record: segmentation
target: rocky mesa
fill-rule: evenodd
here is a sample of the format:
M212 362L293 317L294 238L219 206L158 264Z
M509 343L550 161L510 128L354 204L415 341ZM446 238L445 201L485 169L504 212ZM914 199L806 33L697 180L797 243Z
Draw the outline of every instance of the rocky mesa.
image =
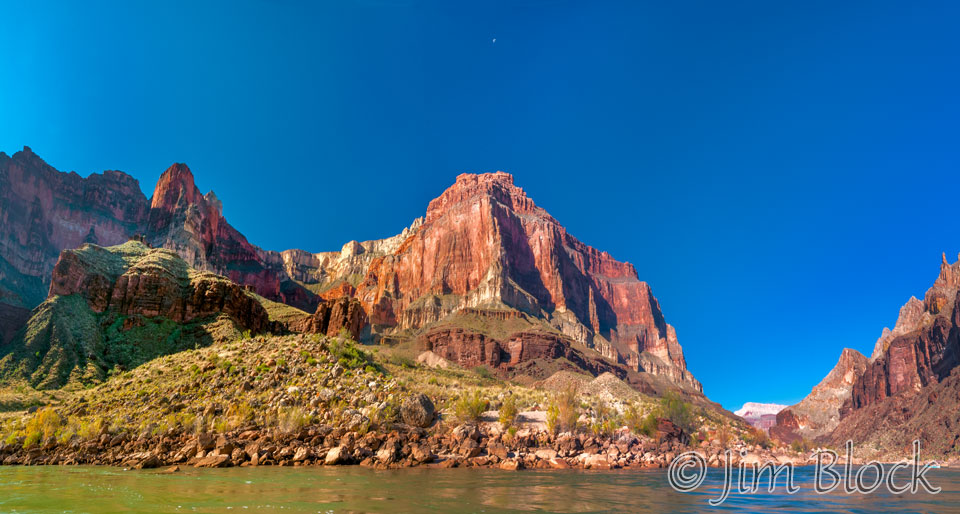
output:
M51 282L60 252L88 243L117 245L135 236L151 247L172 250L191 268L220 275L266 299L314 314L311 321L301 316L288 329L330 332L342 327L324 320L349 315L345 328L367 341L420 345L424 350L462 347L462 342L482 336L498 349L487 359L495 369L515 369L519 363L549 360L583 362L586 370L615 370L619 376L634 375L633 383L665 382L698 395L702 387L688 370L674 327L666 323L660 305L634 267L580 242L514 184L509 173L465 174L427 206L426 215L395 236L380 240L346 243L339 252L271 251L254 246L222 216L222 205L213 192L201 194L187 165L176 163L162 174L150 199L144 198L135 179L113 170L86 178L54 170L28 148L11 156L0 154L0 223L4 244L0 249L0 322L8 342L48 293L63 286ZM521 316L514 333L493 334L464 319ZM468 351L444 350L449 358L467 366L475 364Z

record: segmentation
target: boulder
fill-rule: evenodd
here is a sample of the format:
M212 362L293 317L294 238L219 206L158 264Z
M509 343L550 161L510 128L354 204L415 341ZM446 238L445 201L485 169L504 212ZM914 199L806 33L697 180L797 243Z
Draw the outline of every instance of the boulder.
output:
M339 446L329 450L325 457L324 461L325 465L334 465L342 463L346 460L346 452L343 446Z
M424 393L419 393L406 399L401 406L400 413L402 421L409 425L424 428L429 427L433 422L436 415L435 408L430 399Z
M445 369L451 368L454 365L449 361L431 351L428 350L423 352L417 357L416 361L421 364L425 365L432 368Z
M195 467L202 468L214 468L229 467L231 463L229 455L216 454L212 454L200 459L196 462Z
M521 469L522 465L520 461L516 459L508 459L500 463L499 467L503 470L515 471Z

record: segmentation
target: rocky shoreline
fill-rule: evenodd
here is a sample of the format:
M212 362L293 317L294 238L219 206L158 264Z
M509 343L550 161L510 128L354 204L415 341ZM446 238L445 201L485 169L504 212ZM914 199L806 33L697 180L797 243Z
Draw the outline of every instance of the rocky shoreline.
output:
M532 469L589 469L594 470L664 468L678 455L696 448L712 467L724 465L724 451L717 441L705 442L695 448L681 442L677 432L662 434L657 438L639 437L625 430L606 438L580 433L563 433L555 436L544 431L521 429L512 434L481 424L462 424L448 429L439 424L429 429L396 422L385 429L363 434L328 425L311 426L291 434L248 427L225 433L178 434L133 438L123 435L104 434L93 440L62 443L52 440L31 449L0 443L0 461L4 465L101 465L143 469L177 466L216 468L239 466L313 466L358 465L381 469L429 466L444 468L465 467L497 468L507 470ZM768 450L742 445L733 452L733 464L759 462L808 464L806 457L783 448ZM668 421L660 427L671 429Z

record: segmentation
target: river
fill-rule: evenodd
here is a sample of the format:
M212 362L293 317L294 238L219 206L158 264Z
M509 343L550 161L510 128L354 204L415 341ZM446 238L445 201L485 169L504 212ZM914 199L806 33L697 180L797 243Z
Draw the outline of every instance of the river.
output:
M209 513L267 512L292 513L361 512L618 512L839 512L862 513L889 512L960 512L960 470L940 469L926 473L932 484L944 488L938 496L927 493L893 495L885 490L868 495L837 492L821 495L813 491L812 468L798 468L795 480L801 491L790 496L780 486L774 494L733 495L719 507L710 507L706 500L718 496L722 482L720 470L711 470L701 488L692 493L677 493L669 487L664 470L636 471L532 471L511 472L485 469L411 469L391 471L376 471L358 467L316 468L236 468L216 470L190 468L170 475L157 470L131 471L106 467L0 467L0 512L35 513L71 512L122 513L130 512Z

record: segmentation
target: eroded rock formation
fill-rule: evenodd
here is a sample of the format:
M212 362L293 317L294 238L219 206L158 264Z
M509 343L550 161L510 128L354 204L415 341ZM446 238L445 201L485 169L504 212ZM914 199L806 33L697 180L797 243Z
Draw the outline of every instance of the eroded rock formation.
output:
M224 277L192 269L174 252L164 249L152 249L137 240L107 248L87 244L77 249L64 251L53 271L49 298L34 310L26 326L11 342L0 347L0 381L23 380L38 388L56 388L73 380L87 384L102 380L113 368L127 369L162 355L239 337L243 331L263 332L274 328L268 313L256 297Z
M368 310L373 327L385 333L412 328L420 328L467 309L514 309L544 321L584 348L590 348L615 361L701 389L699 384L688 371L674 329L664 321L659 305L646 283L639 281L635 268L578 241L513 183L513 176L499 172L479 175L465 174L457 177L456 183L429 204L425 218L391 253L372 258L355 294Z
M163 249L151 249L135 240L109 249L89 244L75 250L65 250L53 271L50 292L51 296L81 295L94 312L101 313L108 311L127 316L161 317L182 323L223 313L235 320L239 325L256 333L268 330L270 326L268 314L260 303L244 291L242 287L220 276L191 269L176 253Z
M827 434L836 428L840 420L840 410L849 397L854 383L863 374L868 362L865 356L853 349L847 348L842 351L839 361L820 383L812 389L811 393L799 403L777 412L775 425L770 430L771 435L785 442L791 442L800 437L812 440Z
M825 426L832 430L813 433L830 442L841 444L847 440L870 446L885 455L902 453L914 439L920 438L924 449L940 453L952 453L960 450L960 438L956 436L960 418L956 410L960 379L960 268L960 262L950 264L944 254L942 259L939 276L921 301L912 297L901 309L894 330L885 329L877 342L871 359L863 363L859 357L855 367L837 365L847 370L843 373L833 372L824 381L843 386L833 389L837 394L830 395L830 413L836 401L841 401L838 413L840 419ZM778 425L799 427L801 432L809 419L804 410L795 406L782 412L786 419L778 418ZM818 391L816 387L813 393L799 405L802 406Z
M357 300L344 296L329 300L321 301L313 315L289 323L289 329L296 332L321 334L331 336L337 336L343 329L355 340L361 339L362 332L367 325L367 316L361 304Z
M311 330L338 331L343 326L323 319L343 319L347 330L376 340L431 330L431 325L468 310L522 312L563 335L562 344L578 346L577 352L595 352L630 370L646 372L698 391L702 388L688 370L674 328L666 323L658 302L632 266L580 242L514 184L507 173L465 174L427 206L427 214L395 237L365 242L348 241L339 252L269 251L255 247L223 218L221 204L213 193L201 194L187 165L176 163L162 174L149 201L142 194L136 181L123 173L110 171L84 179L75 174L59 173L26 148L12 157L0 153L0 237L0 303L28 309L43 301L59 251L88 242L116 245L139 233L150 246L173 250L192 268L221 275L238 284L248 286L263 297L316 313L306 323ZM160 302L143 308L167 309L166 298L134 301L130 304ZM141 295L139 282L120 284ZM354 298L363 311L361 316L356 304L338 299ZM342 317L332 315L334 309L345 309ZM97 302L117 302L123 299L103 298ZM12 333L16 327L4 327L3 332Z
M62 250L77 247L87 242L108 246L125 242L142 227L150 206L135 179L119 171L107 171L84 178L77 174L59 172L40 159L29 147L11 156L0 151L0 303L29 310L38 305L46 296L50 274Z

